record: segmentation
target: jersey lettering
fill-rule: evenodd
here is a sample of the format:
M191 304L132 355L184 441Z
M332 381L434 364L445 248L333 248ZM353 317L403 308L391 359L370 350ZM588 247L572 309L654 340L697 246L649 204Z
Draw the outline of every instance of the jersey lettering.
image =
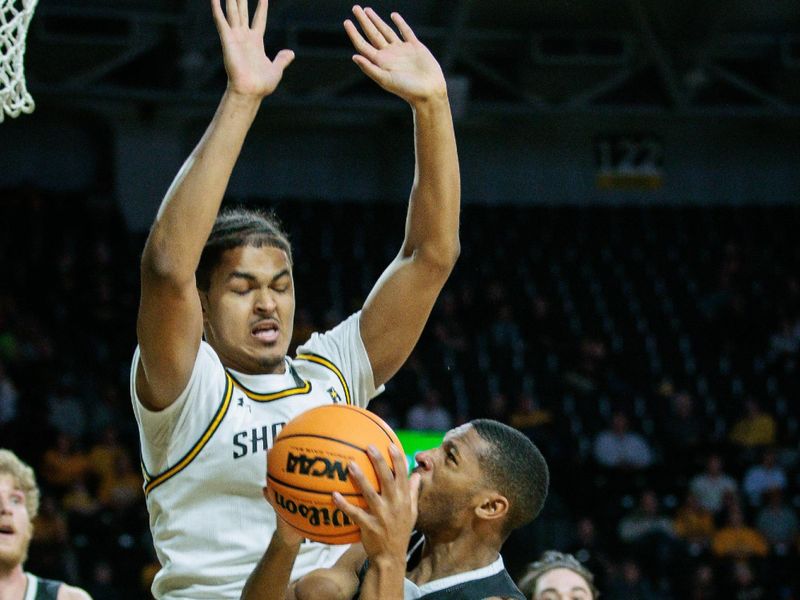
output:
M250 453L254 454L260 451L265 452L272 447L275 439L286 423L284 422L273 423L271 426L262 426L260 429L256 428L235 433L232 441L234 446L233 455L234 459L242 458Z

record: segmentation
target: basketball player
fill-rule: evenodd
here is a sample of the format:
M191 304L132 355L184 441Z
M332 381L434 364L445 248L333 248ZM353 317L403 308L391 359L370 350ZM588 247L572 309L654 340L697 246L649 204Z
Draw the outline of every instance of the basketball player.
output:
M262 100L274 91L294 54L282 49L272 61L263 52L268 0L259 0L251 24L247 0L227 0L224 12L220 0L210 0L220 38L229 83L210 126L168 189L149 236L141 260L141 297L137 328L139 345L132 361L131 392L140 434L146 498L154 542L162 568L152 587L157 599L237 598L275 529L275 516L262 500L265 452L283 425L294 416L314 406L339 402L365 406L407 359L459 254L458 234L460 187L455 139L445 82L440 66L399 15L392 16L396 30L370 9L352 8L357 25L348 19L344 27L356 50L353 62L383 88L410 103L415 125L416 168L402 247L379 279L360 310L329 332L313 335L293 359L286 356L292 334L295 306L291 247L272 218L248 211L218 212L232 169ZM332 564L344 549L304 543L295 564L295 577L319 566Z
M529 600L596 600L599 594L594 584L594 575L572 555L554 551L546 551L539 560L529 565L528 569L519 582L519 587Z
M428 600L504 598L525 599L504 568L499 551L506 538L515 529L533 520L543 505L550 481L546 462L534 444L520 432L496 421L477 419L448 432L439 448L417 454L417 466L409 479L404 455L392 446L394 475L378 452L370 453L382 488L379 495L353 462L347 466L369 505L368 512L347 502L342 496L334 493L334 501L360 528L363 542L352 546L332 568L315 570L287 588L294 553L300 548L301 537L282 520L262 560L250 578L242 596L243 600L349 600L357 595L362 600L394 600L424 598ZM269 487L264 493L272 503Z
M9 450L0 449L0 600L91 600L90 596L83 590L59 582L38 577L23 570L33 531L33 521L39 509L39 492L33 470Z

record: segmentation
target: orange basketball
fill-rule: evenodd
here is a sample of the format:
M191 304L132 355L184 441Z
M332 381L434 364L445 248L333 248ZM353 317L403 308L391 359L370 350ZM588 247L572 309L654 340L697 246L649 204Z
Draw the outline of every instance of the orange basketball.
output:
M402 451L401 443L390 427L376 415L362 408L344 405L326 405L306 411L289 422L276 438L267 458L267 477L275 508L283 518L308 539L331 544L345 544L360 541L360 529L333 503L331 493L337 491L353 504L366 508L366 503L350 477L347 466L351 461L358 465L375 488L380 492L380 486L366 448L371 444L377 447L391 469L392 463L389 447L392 442Z

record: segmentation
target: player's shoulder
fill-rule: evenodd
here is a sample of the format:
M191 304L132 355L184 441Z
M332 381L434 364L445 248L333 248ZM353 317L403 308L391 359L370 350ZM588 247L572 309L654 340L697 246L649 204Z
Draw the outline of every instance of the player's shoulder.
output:
M92 600L91 596L85 591L83 589L72 586L66 584L62 584L59 589L57 596L57 600Z

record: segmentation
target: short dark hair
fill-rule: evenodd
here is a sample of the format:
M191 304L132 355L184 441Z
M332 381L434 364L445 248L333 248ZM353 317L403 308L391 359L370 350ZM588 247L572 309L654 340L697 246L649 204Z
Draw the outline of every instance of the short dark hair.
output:
M208 239L203 249L196 273L196 283L199 290L208 291L213 271L217 267L224 251L243 246L261 247L271 246L285 251L291 266L292 262L291 244L275 213L240 207L222 209L218 215Z
M549 489L549 469L543 456L534 443L519 431L500 422L488 419L477 419L470 422L482 439L488 443L489 447L483 454L481 466L487 481L509 500L509 512L504 529L504 534L508 535L511 531L534 520L543 507Z

